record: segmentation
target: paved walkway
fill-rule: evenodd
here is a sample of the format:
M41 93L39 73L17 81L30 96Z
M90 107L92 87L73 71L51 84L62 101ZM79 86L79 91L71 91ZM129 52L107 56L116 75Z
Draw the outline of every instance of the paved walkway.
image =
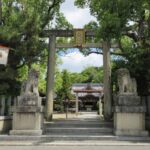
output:
M101 117L96 113L98 112L79 112L77 116L75 113L68 113L68 119L72 119L81 118L85 119L92 118L90 119L99 118ZM54 121L56 118L56 120L59 119L57 120L62 119L66 119L66 115L67 114L63 113L58 114L60 113L54 113L53 116Z

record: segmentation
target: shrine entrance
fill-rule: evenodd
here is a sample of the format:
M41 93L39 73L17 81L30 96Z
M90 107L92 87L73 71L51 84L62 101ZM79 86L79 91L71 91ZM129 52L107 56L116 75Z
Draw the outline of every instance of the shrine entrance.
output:
M72 91L76 97L75 104L75 109L76 115L80 114L80 112L94 112L94 111L98 113L101 117L103 116L102 111L103 113L103 103L102 99L103 95L103 85L99 83L77 83L72 85Z
M43 37L47 38L48 36L49 40L48 60L47 77L47 90L46 95L47 99L46 104L46 116L47 120L52 120L53 112L53 103L54 99L53 95L54 91L54 83L55 63L55 57L56 49L63 48L81 48L79 49L86 48L98 48L103 50L103 56L104 76L104 117L106 120L110 120L112 115L112 109L111 90L111 74L110 55L110 48L116 48L116 46L115 45L111 45L110 43L106 41L95 43L89 43L85 40L89 37L96 37L96 33L94 31L81 29L75 29L73 30L52 30L46 31L43 33ZM57 43L56 40L57 37L74 37L74 43L64 44Z

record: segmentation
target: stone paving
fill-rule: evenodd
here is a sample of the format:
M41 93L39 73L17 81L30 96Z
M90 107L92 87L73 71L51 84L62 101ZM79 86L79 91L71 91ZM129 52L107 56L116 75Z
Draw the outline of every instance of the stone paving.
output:
M84 118L86 119L87 118L92 118L92 119L96 118L100 118L100 116L96 113L98 112L79 112L77 116L75 113L68 113L68 119ZM54 113L53 116L54 121L56 119L57 120L62 119L66 119L66 115L67 114L63 113L58 114L60 113Z

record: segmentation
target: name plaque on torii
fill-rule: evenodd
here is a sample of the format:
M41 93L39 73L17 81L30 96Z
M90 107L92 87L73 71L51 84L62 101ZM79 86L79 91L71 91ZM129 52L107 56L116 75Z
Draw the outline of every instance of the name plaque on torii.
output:
M85 43L85 29L74 29L74 47L82 47L80 48L84 47Z

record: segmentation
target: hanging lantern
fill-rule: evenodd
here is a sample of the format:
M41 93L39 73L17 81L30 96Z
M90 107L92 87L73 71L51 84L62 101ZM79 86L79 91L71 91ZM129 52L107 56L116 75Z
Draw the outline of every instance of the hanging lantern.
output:
M5 65L7 64L8 60L9 49L11 48L0 45L0 64Z

